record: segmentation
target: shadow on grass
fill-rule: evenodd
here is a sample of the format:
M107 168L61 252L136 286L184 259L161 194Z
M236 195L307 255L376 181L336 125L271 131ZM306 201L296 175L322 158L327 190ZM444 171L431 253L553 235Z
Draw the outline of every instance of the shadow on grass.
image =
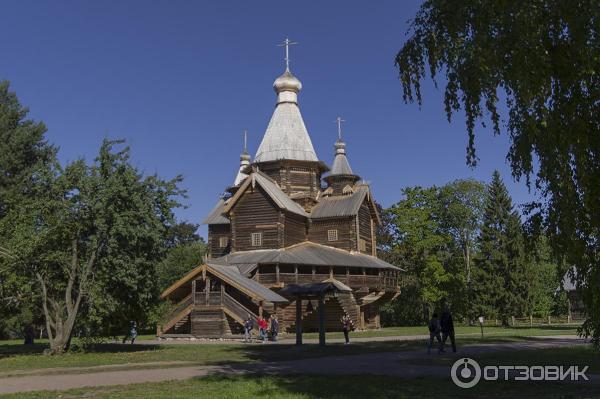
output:
M227 351L243 352L245 358L251 361L262 362L271 362L285 360L297 360L309 358L314 358L330 356L340 356L387 352L416 350L425 348L423 341L386 341L378 342L358 342L345 345L338 343L334 343L323 346L316 344L306 344L299 346L292 344L249 344L242 346L234 346L224 349Z
M334 343L323 346L316 344L306 344L299 346L292 344L252 344L224 347L225 353L242 353L245 360L255 362L271 362L287 360L297 360L333 356L342 356L394 352L414 352L418 358L421 352L424 359L428 357L426 352L428 340L420 339L407 341L386 341L354 342L349 345ZM460 353L461 347L482 345L489 346L507 344L532 343L558 341L569 343L565 339L555 338L524 337L518 335L501 337L467 338L458 338L456 342ZM446 350L450 349L450 342L446 341ZM518 350L518 348L512 349L510 345L505 350ZM227 364L228 362L217 362L211 364Z
M162 349L160 345L148 344L127 344L106 343L102 344L96 344L86 348L85 352L92 353L127 353ZM1 359L13 356L30 355L43 354L45 350L49 348L49 344L43 343L44 344L22 345L12 344L8 345L4 344L0 344L0 359Z

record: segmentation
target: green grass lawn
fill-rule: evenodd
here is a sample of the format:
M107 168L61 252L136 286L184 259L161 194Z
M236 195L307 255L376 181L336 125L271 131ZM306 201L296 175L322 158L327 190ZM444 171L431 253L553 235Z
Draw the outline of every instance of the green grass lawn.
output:
M353 376L242 376L229 377L221 376L188 379L188 380L71 390L60 392L39 392L0 396L5 399L88 398L97 399L101 398L156 399L164 398L175 399L193 398L230 399L258 398L297 399L322 398L342 399L353 398L367 399L406 398L479 398L493 399L504 398L528 398L537 397L546 399L571 398L600 398L600 387L591 385L579 384L566 385L546 382L537 383L525 382L482 382L474 388L465 390L456 387L447 379L404 379L380 376L359 375Z
M20 341L0 341L0 377L17 374L22 370L70 367L88 367L104 365L123 365L129 363L175 362L188 362L205 365L238 362L286 360L300 358L388 351L398 351L425 348L424 340L389 342L356 342L349 346L331 344L324 348L314 345L305 345L301 348L297 348L293 345L277 345L203 344L138 344L134 345L104 344L96 346L94 350L84 353L69 353L59 356L47 356L42 354L48 343L42 341L32 346L23 346ZM552 328L534 328L496 329L485 332L483 340L473 331L474 327L458 327L458 341L460 345L473 343L522 340L527 336L565 334L575 334L574 328L561 326ZM373 333L392 335L416 335L424 329L420 327L387 328L377 331L351 334L355 337ZM336 338L338 333L327 333L328 338ZM309 339L311 334L306 334Z
M109 344L99 345L96 350L84 353L69 353L59 356L49 356L40 354L43 349L43 345L34 348L29 347L30 353L23 353L23 348L19 346L8 346L4 348L0 345L0 364L0 377L18 374L18 370L25 370L70 367L87 367L103 365L124 365L128 363L143 363L172 361L188 362L199 365L224 364L238 362L274 361L340 355L348 355L372 352L399 351L423 347L423 343L411 341L397 341L395 342L374 342L358 343L348 346L340 344L333 344L323 347L314 344L297 347L293 344L275 345L252 344L248 345L215 344L197 345L129 345ZM20 348L16 353L7 352L7 348Z

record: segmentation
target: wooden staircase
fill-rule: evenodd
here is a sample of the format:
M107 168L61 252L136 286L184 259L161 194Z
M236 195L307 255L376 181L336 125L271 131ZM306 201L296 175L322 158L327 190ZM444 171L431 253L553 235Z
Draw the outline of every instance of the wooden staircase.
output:
M360 312L359 307L353 294L349 292L348 293L344 292L345 293L338 293L337 298L342 308L350 317L355 327L359 327L360 316Z
M341 331L342 327L341 323L341 319L344 313L348 314L356 327L359 327L359 319L360 315L359 308L352 293L338 293L334 296L326 296L324 301L325 311L325 327L326 331ZM303 327L305 331L318 331L318 306L316 303L312 312L303 312ZM313 303L317 302L313 299Z
M223 293L223 299L222 301L223 311L237 322L243 325L244 322L249 315L254 321L256 325L258 319L258 315L257 315L239 302L227 293Z
M166 334L189 334L191 331L191 322L190 315L193 309L193 300L191 294L190 294L176 305L176 306L167 317L168 322L158 328L159 332L159 335Z

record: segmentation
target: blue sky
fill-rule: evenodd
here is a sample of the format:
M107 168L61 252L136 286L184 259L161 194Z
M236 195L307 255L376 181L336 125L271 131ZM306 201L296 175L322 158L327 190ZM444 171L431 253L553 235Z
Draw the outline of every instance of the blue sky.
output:
M225 187L233 182L238 166L244 128L249 131L249 152L255 154L274 107L273 80L284 71L283 50L275 45L287 36L301 43L291 49L291 71L304 83L299 98L301 110L318 157L331 165L336 134L335 118L340 115L345 119L344 134L353 170L371 183L375 198L386 207L400 199L402 186L441 184L459 178L471 177L488 181L494 169L500 170L517 205L532 198L523 182L513 182L505 159L509 144L506 133L494 138L491 129L479 127L476 145L480 161L476 169L465 166L467 138L462 114L447 122L443 108L442 93L428 80L423 91L424 105L404 104L393 58L405 39L409 19L414 15L420 2L400 1L357 2L209 1L50 1L42 2L5 0L2 4L0 79L8 79L24 105L30 106L30 116L47 124L49 140L59 146L61 160L66 162L82 156L91 161L104 137L126 139L132 148L134 163L142 170L168 178L181 173L189 193L186 209L177 210L179 218L199 223L210 210Z

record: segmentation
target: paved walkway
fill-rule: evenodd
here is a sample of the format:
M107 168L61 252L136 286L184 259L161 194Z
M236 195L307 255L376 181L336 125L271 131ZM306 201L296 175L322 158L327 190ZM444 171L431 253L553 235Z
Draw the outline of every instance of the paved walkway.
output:
M362 374L367 373L381 375L397 376L406 378L421 377L433 377L444 378L449 376L449 366L421 365L414 365L404 361L425 357L423 351L403 351L317 358L259 363L251 363L216 366L193 366L111 371L93 372L82 374L43 375L0 378L0 394L42 390L63 390L76 388L104 386L186 379L218 374L225 374L229 375L253 373L270 374ZM460 356L472 356L499 351L534 349L565 346L583 343L582 340L571 338L552 338L527 342L503 343L495 343L464 346L460 351ZM600 384L600 375L589 378L594 383Z

